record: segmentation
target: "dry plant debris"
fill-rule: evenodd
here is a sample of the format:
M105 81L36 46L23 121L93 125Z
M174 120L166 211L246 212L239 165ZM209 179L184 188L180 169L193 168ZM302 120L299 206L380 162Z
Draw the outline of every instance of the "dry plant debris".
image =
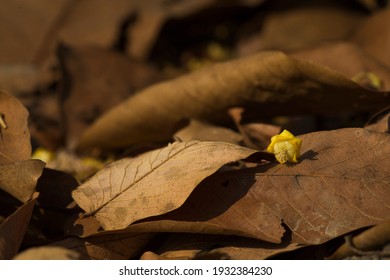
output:
M283 1L251 0L245 1L193 0L173 1L82 1L62 0L55 4L47 0L34 1L18 0L5 3L0 11L0 198L0 259L188 259L389 259L390 183L390 61L388 47L389 6L386 1L365 0L347 1Z

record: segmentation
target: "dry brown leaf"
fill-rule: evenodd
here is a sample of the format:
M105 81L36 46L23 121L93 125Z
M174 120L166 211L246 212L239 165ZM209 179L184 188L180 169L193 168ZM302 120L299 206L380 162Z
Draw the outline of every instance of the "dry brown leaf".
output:
M82 46L91 45L104 48L111 48L118 40L121 26L134 11L134 1L120 0L116 0L114 6L112 2L104 0L85 0L81 1L71 1L72 7L57 32L58 39L62 42L74 46Z
M379 60L389 67L390 67L390 53L387 51L390 45L390 38L389 34L390 30L390 7L379 11L375 13L359 26L358 26L352 39L355 42L371 55Z
M356 236L351 239L352 244L345 243L336 250L328 259L343 259L352 256L358 253L355 251L359 251L363 254L369 255L370 254L376 254L380 255L380 251L387 245L390 244L390 220L387 220L373 227L368 229Z
M233 108L229 110L229 114L233 120L237 128L240 132L243 138L243 142L245 146L250 148L264 150L270 143L271 137L280 133L282 129L280 126L273 125L264 123L244 123L243 117L244 109L242 108Z
M141 257L141 259L232 259L241 260L266 259L283 252L288 252L296 249L302 247L297 244L274 244L261 241L254 239L232 236L189 234L171 234L165 241L160 248L156 249L155 254L151 252L145 252Z
M85 47L73 48L61 46L58 53L62 66L64 89L64 95L61 104L63 107L65 118L66 143L69 147L77 140L86 127L107 110L127 98L134 92L157 80L157 75L153 68L145 64L134 61L118 52L109 51L93 47Z
M93 236L85 238L72 237L50 244L52 246L58 246L78 252L83 259L108 260L123 260L133 258L138 255L155 234L150 233L127 233L123 234L109 234Z
M233 144L239 145L242 140L242 136L238 133L230 129L224 127L213 125L212 124L196 120L191 120L187 126L180 130L175 133L174 138L178 138L181 141L187 142L192 140L207 141L214 141L225 142Z
M30 136L28 128L28 112L24 106L14 97L8 93L0 90L0 117L3 121L0 125L0 133L1 137L0 142L0 165L13 163L16 161L20 161L28 159L31 157L31 151Z
M131 24L130 24L126 34L128 39L127 52L130 56L139 59L144 59L148 57L164 25L170 18L178 21L199 14L208 9L217 7L219 6L223 8L230 5L235 5L240 7L245 6L255 6L265 1L262 0L233 1L233 3L228 3L231 1L203 0L196 0L198 1L189 0L169 2L162 0L146 1L133 1L137 11L136 20Z
M351 78L355 77L361 73L373 73L377 76L381 83L380 88L375 89L390 90L390 68L385 66L385 65L364 51L356 44L349 42L332 42L334 43L325 44L308 49L297 51L290 54L293 57L308 60L330 68L341 73L345 76Z
M292 230L292 243L311 244L319 244L343 234L362 227L377 224L389 216L390 195L387 187L389 183L390 147L389 135L356 128L330 131L317 132L299 136L303 139L301 163L293 165L267 164L251 169L216 174L203 181L180 208L166 214L144 220L130 226L128 231L145 232L157 231L223 234L232 234L256 238L275 243L279 243L285 231L282 222Z
M16 260L77 260L81 258L78 252L60 247L52 246L43 246L41 247L37 247L28 249L16 255L13 259Z
M50 44L46 41L53 31L52 28L59 22L57 22L67 10L67 5L71 2L67 0L62 0L55 2L48 0L39 0L32 2L28 0L16 0L2 3L2 8L0 12L0 37L2 43L0 47L0 61L7 64L18 63L32 63L39 57L41 53L46 51Z
M384 103L390 101L390 94L381 92L373 92L363 88L338 73L311 63L293 59L280 52L263 52L253 56L215 65L209 68L186 75L170 81L163 82L147 88L113 108L96 121L82 136L78 145L79 149L94 147L108 148L126 146L142 142L168 141L172 135L185 120L193 118L211 118L218 114L225 113L228 108L244 105L250 103L248 107L252 113L258 116L269 116L295 114L304 112L308 114L325 114L357 110L374 110L382 107Z
M380 119L375 123L365 126L366 129L373 131L386 133L390 133L390 113L388 113Z
M5 191L19 200L23 202L27 202L31 197L34 192L37 182L43 171L45 163L39 160L27 160L23 161L19 161L12 164L4 165L0 165L0 189Z
M39 193L35 193L31 200L20 207L11 215L4 220L0 225L0 259L12 259L17 253L21 244L27 228L35 203Z
M248 38L244 38L239 42L237 51L240 56L246 55L265 50L273 50L290 51L310 47L326 41L342 39L347 35L366 17L365 14L353 9L348 9L335 6L333 8L331 4L327 6L309 5L296 6L289 9L278 11L270 11L265 14L264 19L258 29L260 31Z
M190 142L175 142L167 147L142 154L135 158L122 159L111 164L91 178L72 193L74 200L89 215L94 215L99 221L105 230L123 229L135 221L148 217L162 214L173 210L181 206L193 190L202 180L216 171L225 164L245 158L257 151L223 142L202 142L192 141Z

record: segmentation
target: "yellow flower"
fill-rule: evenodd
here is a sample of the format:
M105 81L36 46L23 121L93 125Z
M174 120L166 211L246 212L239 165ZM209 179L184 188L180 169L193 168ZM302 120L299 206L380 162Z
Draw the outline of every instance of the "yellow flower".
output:
M302 142L301 138L296 138L293 134L286 130L278 135L276 135L271 138L271 144L267 147L267 151L274 153L276 158L279 162L283 164L287 162L292 162L297 163L300 156L300 150Z

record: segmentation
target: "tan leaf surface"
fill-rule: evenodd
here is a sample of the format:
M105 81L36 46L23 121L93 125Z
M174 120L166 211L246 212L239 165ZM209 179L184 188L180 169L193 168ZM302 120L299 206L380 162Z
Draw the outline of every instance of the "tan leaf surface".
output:
M239 145L242 140L242 136L238 133L230 129L224 127L218 126L208 123L196 120L191 120L187 126L180 130L176 132L174 136L181 140L185 142L193 140L206 141L216 141L225 142L233 144Z
M72 237L50 244L52 246L57 246L69 249L78 252L83 259L106 260L104 259L113 260L122 260L133 258L141 252L155 234L151 233L125 233L123 234L109 234L93 236L86 238Z
M307 48L322 42L327 41L341 39L350 33L364 18L365 14L360 12L355 9L347 9L333 5L325 6L327 5L310 5L294 6L292 3L293 8L282 10L270 11L266 13L261 25L260 32L240 42L238 46L238 54L245 55L264 50L277 50L288 51Z
M268 164L252 169L215 174L202 182L181 207L167 214L150 218L130 226L128 230L143 231L157 231L211 233L216 234L233 234L260 239L276 243L280 242L285 230L280 223L284 223L292 230L292 243L318 244L353 230L378 223L387 218L390 212L389 177L390 146L389 135L356 128L317 132L300 136L303 141L301 162L294 165Z
M0 165L13 163L16 161L22 161L30 158L31 154L30 134L28 128L28 112L24 106L13 96L1 90L0 91L0 113L4 122L3 126L0 126Z
M0 188L13 196L19 200L23 202L27 202L31 197L34 192L37 182L43 171L45 163L39 160L26 160L7 165L0 165Z
M244 146L255 149L265 149L269 144L272 136L279 134L283 129L279 126L263 123L247 122L243 119L243 115L245 111L243 108L233 108L229 110L229 114L233 120L238 130L242 135Z
M364 256L365 252L367 255L372 254L379 254L382 249L390 243L390 220L387 220L373 227L368 229L356 236L351 239L352 244L345 243L336 250L328 259L343 259L351 256L357 254L356 250L357 251L361 251Z
M0 61L3 63L32 63L49 44L45 44L52 31L53 26L62 15L67 10L67 6L70 1L62 0L55 2L48 0L39 0L32 2L28 0L17 0L15 1L8 1L2 2L2 8L0 11L0 36L2 43L0 47Z
M390 55L387 50L390 43L390 40L388 35L390 31L390 8L386 8L379 11L371 16L359 26L356 30L354 35L352 39L371 55L381 61L390 68Z
M365 126L366 129L373 131L386 133L390 133L390 113L388 113L381 118L375 123Z
M37 247L28 249L16 255L13 259L16 260L75 260L80 259L80 254L75 251L67 249L61 247L51 246L43 246L41 247Z
M62 46L58 51L59 58L62 63L62 73L65 84L70 84L71 86L65 89L62 105L65 113L66 133L66 141L69 147L78 139L80 134L99 116L105 112L105 111L129 97L134 92L156 80L156 74L153 68L141 63L132 60L120 53L92 47L82 47L74 48Z
M35 193L31 201L26 203L20 207L11 215L4 220L0 225L0 259L12 259L17 253L21 244L31 217L32 212L37 198L39 193Z
M167 147L146 153L134 158L123 159L111 164L91 178L72 193L73 198L79 206L89 214L94 214L105 230L121 229L140 219L165 213L173 210L182 205L193 190L203 179L215 172L224 164L248 157L257 151L226 143L220 142L202 142L193 141L189 142L175 142Z
M254 239L233 236L229 236L196 234L171 234L163 244L155 251L156 255L151 252L145 252L141 257L141 259L231 259L242 260L265 259L279 253L292 251L303 246L296 244L274 244Z
M350 78L356 77L359 73L366 73L370 72L375 74L381 82L380 90L390 90L390 68L385 66L382 62L369 55L356 44L349 42L334 42L332 43L324 44L308 49L301 50L290 54L294 58L309 60L337 71Z
M350 80L335 72L317 65L307 62L293 59L280 52L263 52L252 56L216 65L172 80L157 84L147 88L113 108L96 121L82 136L78 145L79 149L94 147L110 148L130 145L143 142L168 141L184 121L191 118L209 118L222 113L226 113L226 109L251 103L252 113L258 116L270 116L303 113L328 114L332 112L343 112L350 110L374 110L382 107L384 102L390 101L390 94L379 92L372 92L359 86Z

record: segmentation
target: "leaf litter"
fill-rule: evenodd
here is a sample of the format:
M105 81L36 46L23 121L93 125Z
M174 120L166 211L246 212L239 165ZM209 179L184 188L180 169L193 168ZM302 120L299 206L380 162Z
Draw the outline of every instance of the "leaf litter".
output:
M63 1L55 7L43 1L35 5L20 0L17 5L7 4L6 29L0 29L2 63L0 85L0 252L1 259L254 259L279 258L387 258L389 207L389 129L388 106L390 100L388 54L385 50L388 7L376 1L325 2L308 4L251 1L229 4L209 0L172 2L157 1L151 6L140 1L121 1L108 7L104 1L76 3L72 1ZM285 129L302 139L301 156L297 163L278 164L273 154L264 151L273 137ZM50 14L44 21L36 21L40 13ZM64 166L58 162L63 154L69 159ZM336 15L340 20L329 22L329 14ZM87 172L81 170L84 164L93 165ZM93 15L86 17L85 12L94 9ZM31 24L18 19L31 18Z

